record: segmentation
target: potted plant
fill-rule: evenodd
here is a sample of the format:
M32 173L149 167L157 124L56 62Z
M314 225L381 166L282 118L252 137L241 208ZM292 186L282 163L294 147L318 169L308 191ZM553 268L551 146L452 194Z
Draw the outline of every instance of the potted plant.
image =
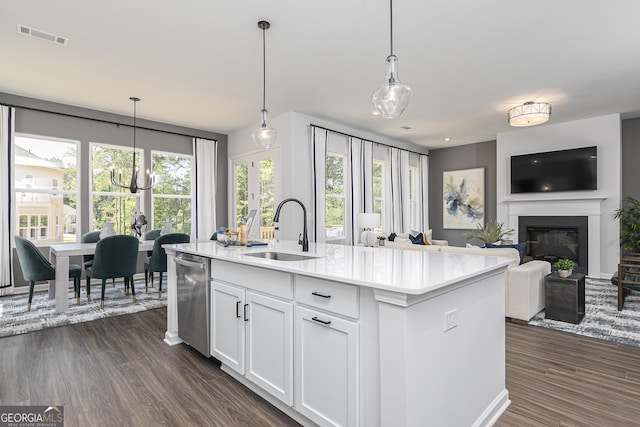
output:
M625 197L623 206L615 210L612 218L620 220L620 235L622 248L625 254L640 252L640 202L632 197Z
M573 268L576 266L575 262L569 259L559 259L554 265L555 268L557 268L559 276L565 278L571 276Z
M495 220L489 221L484 225L478 224L476 229L464 234L467 239L472 239L474 238L482 241L486 244L500 244L503 239L513 234L514 230L512 229L503 229L504 223Z
M383 246L385 245L386 237L385 235L380 235L378 236L377 237L379 246Z

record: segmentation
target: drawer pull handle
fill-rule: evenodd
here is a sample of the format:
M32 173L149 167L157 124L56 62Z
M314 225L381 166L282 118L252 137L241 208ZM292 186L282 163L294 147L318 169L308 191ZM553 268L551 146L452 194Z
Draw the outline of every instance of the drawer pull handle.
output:
M312 320L316 322L320 323L324 325L330 325L331 323L331 321L325 321L320 319L316 317L313 317Z
M236 318L241 318L241 316L239 312L239 308L241 303L242 302L238 300L236 303Z
M312 295L317 296L323 298L327 298L325 299L331 298L331 295L327 295L321 294L317 292L313 291L315 292L312 292Z

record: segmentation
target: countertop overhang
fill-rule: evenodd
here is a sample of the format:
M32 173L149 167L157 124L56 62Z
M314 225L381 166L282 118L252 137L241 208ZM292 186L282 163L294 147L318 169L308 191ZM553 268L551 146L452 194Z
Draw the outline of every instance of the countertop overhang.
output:
M229 262L293 273L388 291L414 295L418 295L430 292L480 276L503 271L513 260L509 258L466 254L438 252L428 252L417 250L380 247L370 247L317 243L310 243L308 252L302 252L300 246L295 241L279 241L268 245L248 248L243 246L225 246L215 241L200 241L191 243L165 245L164 248L171 254L186 253ZM245 255L249 253L271 251L307 255L314 258L298 261L285 261L266 259Z

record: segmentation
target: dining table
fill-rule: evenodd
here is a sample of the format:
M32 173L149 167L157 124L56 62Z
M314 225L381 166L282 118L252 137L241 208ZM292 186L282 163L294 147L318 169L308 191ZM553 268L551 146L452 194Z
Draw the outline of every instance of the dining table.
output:
M49 261L55 266L55 280L49 282L49 287L48 298L56 300L55 305L56 312L64 312L68 310L69 268L70 256L93 255L95 252L97 243L55 243L50 246ZM154 240L140 240L139 252L153 250Z

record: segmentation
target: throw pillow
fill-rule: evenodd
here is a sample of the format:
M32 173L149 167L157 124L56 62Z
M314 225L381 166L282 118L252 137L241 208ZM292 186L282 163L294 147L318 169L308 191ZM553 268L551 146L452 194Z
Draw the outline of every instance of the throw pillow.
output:
M524 243L520 243L508 245L500 245L488 244L487 243L486 248L514 248L518 250L520 257L520 264L523 264L525 256L526 256L526 242L522 242Z
M426 244L424 242L424 240L423 233L419 233L415 236L414 237L411 233L409 236L409 238L413 244L422 245Z

